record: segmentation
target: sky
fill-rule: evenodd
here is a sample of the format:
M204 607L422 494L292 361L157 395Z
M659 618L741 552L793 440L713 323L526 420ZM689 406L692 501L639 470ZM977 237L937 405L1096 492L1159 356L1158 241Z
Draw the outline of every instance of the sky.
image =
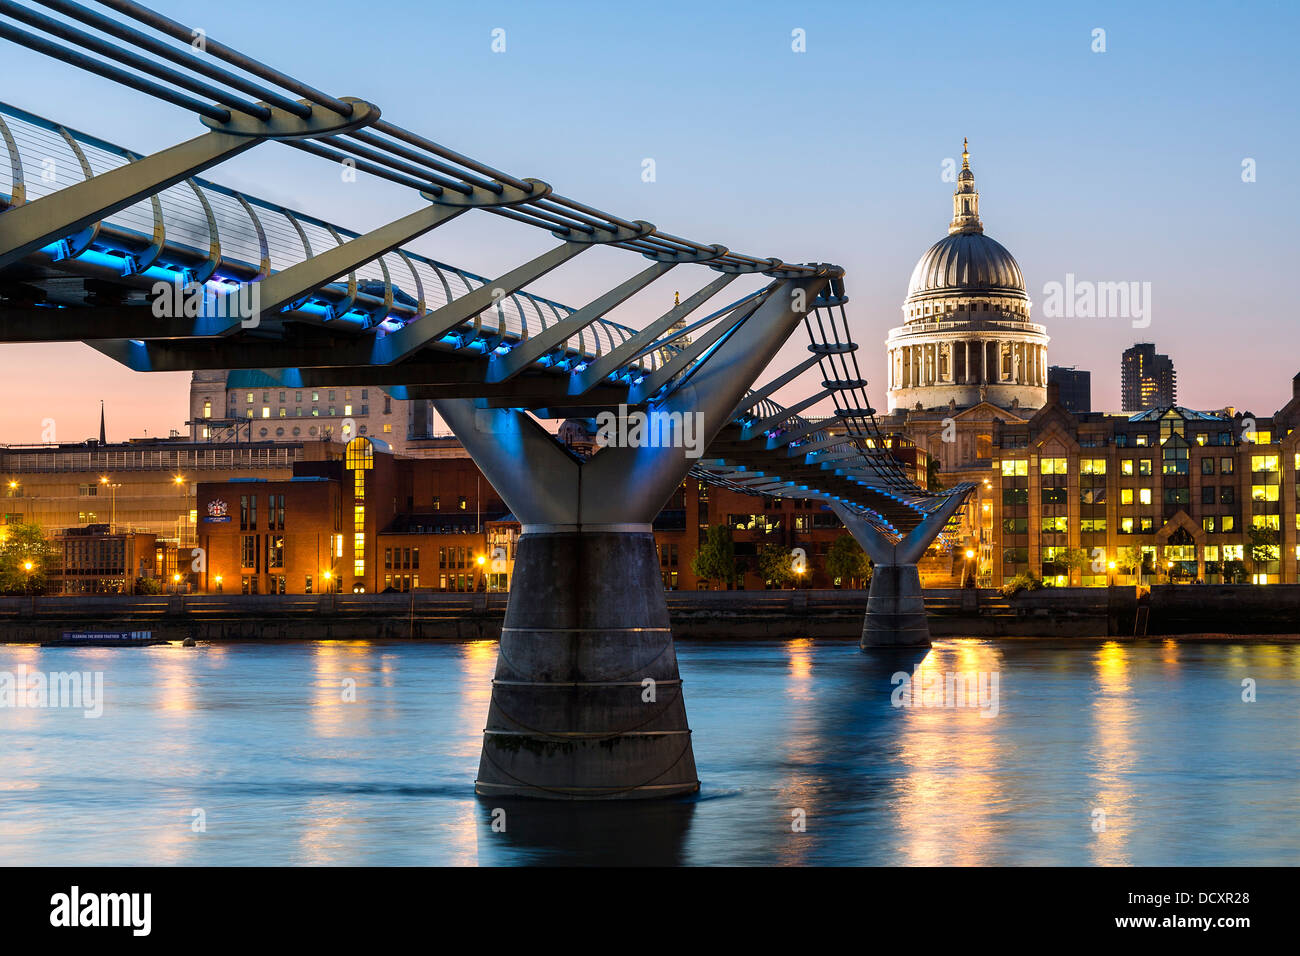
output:
M1015 254L1027 279L1035 319L1049 329L1049 363L1090 369L1094 409L1118 410L1120 352L1137 341L1152 341L1176 363L1180 405L1271 413L1288 401L1300 358L1294 299L1299 140L1296 3L867 4L858 2L444 3L373 0L338 17L302 0L155 0L156 9L329 92L371 100L390 120L514 174L544 179L564 195L669 232L757 256L843 265L849 317L873 405L886 408L884 339L895 325L916 259L947 232L953 184L942 176L968 136L985 231ZM51 417L63 442L97 435L100 398L106 402L110 441L180 429L187 415L188 374L133 374L83 345L0 345L0 443L39 442ZM0 40L0 100L140 152L156 151L202 131L188 113ZM355 229L373 228L419 207L410 191L365 177L344 184L332 164L268 142L207 173L208 178ZM482 275L496 275L555 244L554 236L484 214L470 214L411 243L410 248ZM1150 325L1135 329L1132 318L1044 316L1045 285L1077 281L1150 283ZM544 278L531 289L576 308L640 269L645 261L618 250L594 249ZM610 315L638 328L712 277L699 267L680 267ZM805 356L798 334L774 361L773 372ZM816 383L808 377L780 394L789 402ZM505 52L492 50L497 29L504 30ZM643 178L646 159L654 160L654 181Z

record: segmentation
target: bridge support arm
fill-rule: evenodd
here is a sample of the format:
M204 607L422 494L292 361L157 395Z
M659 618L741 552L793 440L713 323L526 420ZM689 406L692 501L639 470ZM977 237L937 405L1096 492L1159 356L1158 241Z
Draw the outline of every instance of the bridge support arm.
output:
M893 542L861 516L838 502L832 502L831 507L849 531L872 559L874 565L860 646L864 650L875 647L930 646L931 639L917 563L925 550L965 501L974 486L966 486L952 494L905 536Z

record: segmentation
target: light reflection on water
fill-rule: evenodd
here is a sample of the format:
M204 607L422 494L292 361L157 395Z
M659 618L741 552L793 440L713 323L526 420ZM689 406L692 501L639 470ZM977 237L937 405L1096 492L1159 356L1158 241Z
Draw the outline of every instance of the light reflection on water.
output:
M106 702L102 718L85 720L79 711L0 708L0 864L505 864L538 863L847 864L1300 864L1300 645L942 640L927 654L860 653L852 642L783 642L682 642L677 646L703 790L696 800L610 805L476 799L472 793L496 656L496 643L430 644L335 642L94 650L0 646L0 672L103 670ZM896 675L998 674L996 717L974 706L896 708L890 704ZM1241 700L1245 677L1257 682L1257 702ZM492 811L505 810L506 833L491 830ZM196 809L207 827L196 833Z

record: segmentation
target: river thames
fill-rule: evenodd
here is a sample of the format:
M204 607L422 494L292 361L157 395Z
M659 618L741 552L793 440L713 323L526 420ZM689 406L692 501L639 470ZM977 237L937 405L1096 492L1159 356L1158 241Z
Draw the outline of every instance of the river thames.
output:
M0 672L103 672L103 713L95 719L74 708L0 707L0 864L315 865L649 864L1198 865L1300 864L1300 645L1289 643L940 641L924 659L921 674L991 675L986 706L898 706L898 672L911 672L918 658L881 659L843 641L679 642L677 646L702 788L695 799L665 803L591 804L480 800L473 790L497 649L495 642L419 644L340 642L63 649L0 645Z

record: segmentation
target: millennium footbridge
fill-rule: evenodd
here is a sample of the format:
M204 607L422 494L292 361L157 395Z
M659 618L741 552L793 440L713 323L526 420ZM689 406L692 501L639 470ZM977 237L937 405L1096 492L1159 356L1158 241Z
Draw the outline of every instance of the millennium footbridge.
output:
M132 0L0 2L0 38L138 92L158 107L189 111L203 124L194 138L148 155L0 102L0 342L82 342L138 373L209 369L270 369L289 386L372 385L403 399L430 400L523 525L476 784L478 792L574 799L667 797L699 788L651 526L653 518L687 475L752 493L824 500L875 562L862 646L929 644L916 562L935 538L943 540L971 489L967 484L933 494L916 485L878 432L850 332L843 269L823 262L792 263L686 239L563 196L545 181L514 176L397 124L367 100L324 92ZM230 188L202 175L237 155L272 142L410 190L411 213L365 233ZM543 229L556 239L551 249L492 278L420 255L408 243L468 213L495 216L505 227ZM672 441L602 449L585 459L562 447L543 421L638 412L672 423L689 414L700 423L707 449L696 459ZM536 294L528 286L601 244L625 252L641 269L575 309ZM699 289L633 328L606 315L674 269L701 277ZM808 356L785 369L767 368L791 336L806 337ZM786 408L771 398L781 388L807 381L808 397ZM760 285L735 299L722 293L739 279Z

